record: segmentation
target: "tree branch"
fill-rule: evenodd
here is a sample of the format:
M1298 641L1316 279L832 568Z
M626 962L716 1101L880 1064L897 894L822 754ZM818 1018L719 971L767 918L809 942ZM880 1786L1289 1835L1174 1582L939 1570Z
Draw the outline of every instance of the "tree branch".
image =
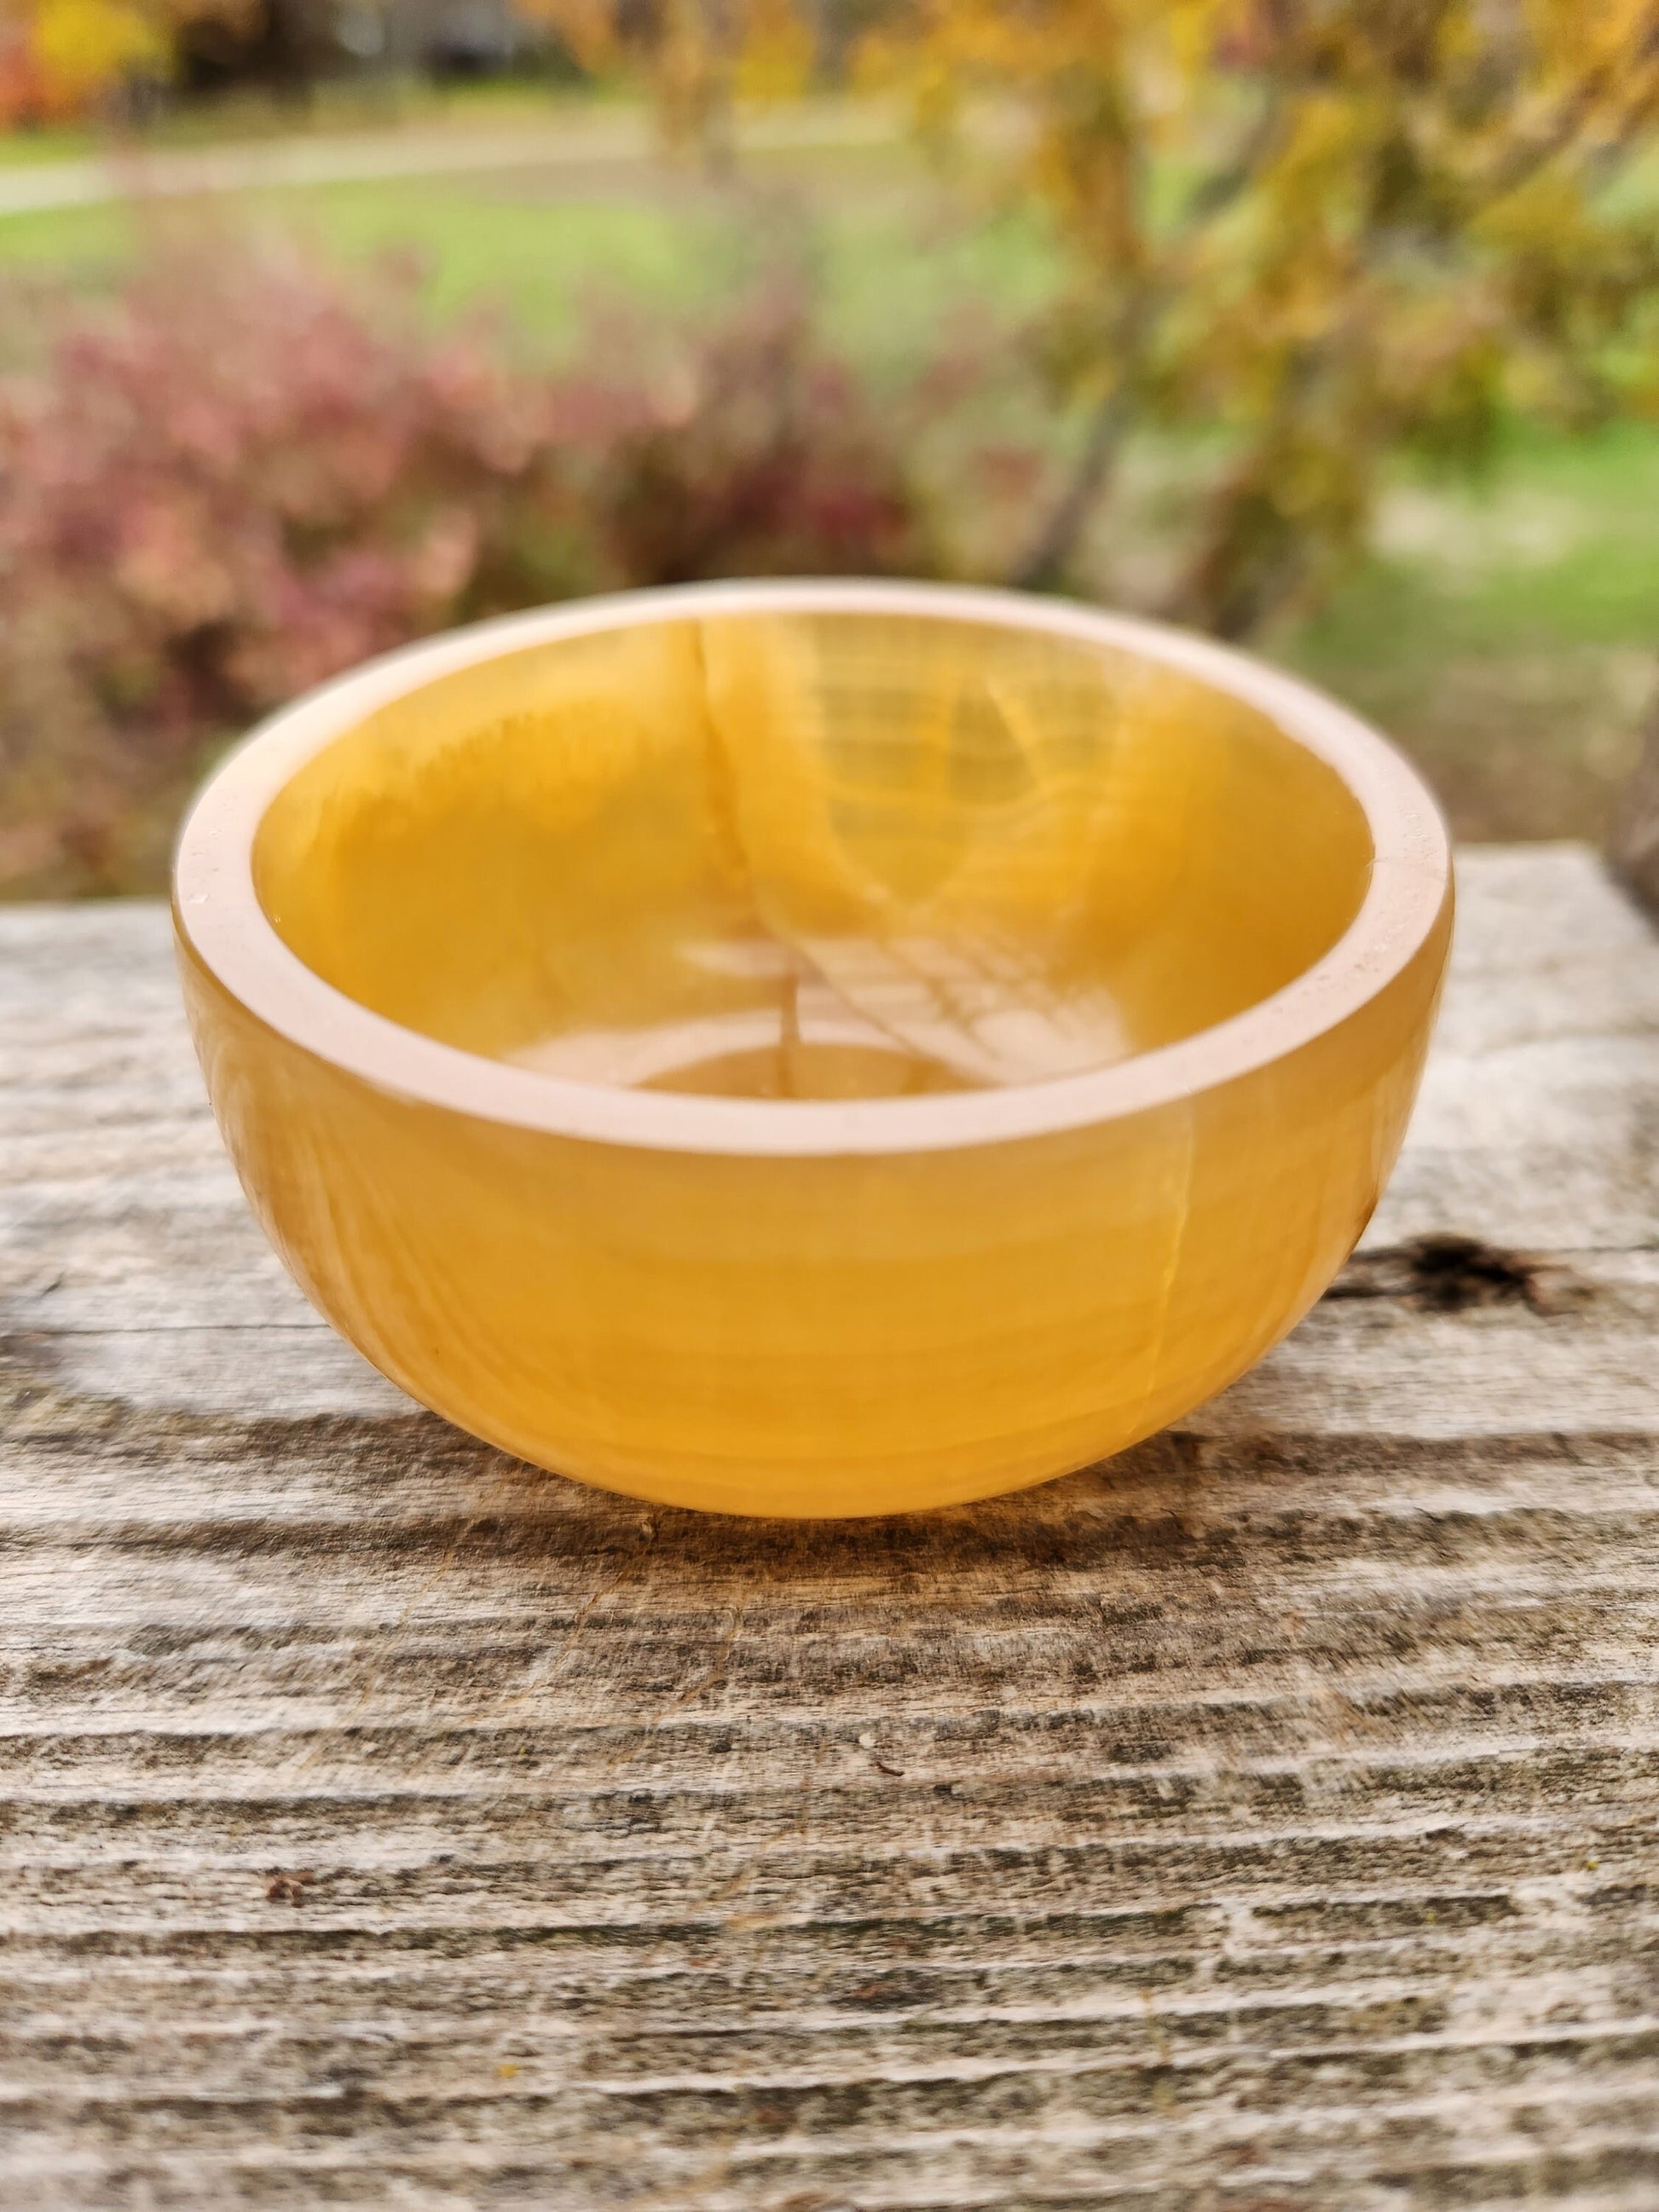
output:
M1096 410L1072 476L1008 580L1015 587L1032 591L1052 589L1060 580L1092 513L1109 480L1133 416L1135 404L1133 377L1127 367Z
M1170 287L1148 281L1125 310L1118 335L1119 374L1095 410L1072 474L1009 579L1017 588L1051 590L1059 583L1109 481L1136 412L1139 360L1145 336ZM1233 160L1195 187L1177 228L1177 236L1188 237L1222 213L1254 182L1278 145L1285 112L1284 87L1275 84Z

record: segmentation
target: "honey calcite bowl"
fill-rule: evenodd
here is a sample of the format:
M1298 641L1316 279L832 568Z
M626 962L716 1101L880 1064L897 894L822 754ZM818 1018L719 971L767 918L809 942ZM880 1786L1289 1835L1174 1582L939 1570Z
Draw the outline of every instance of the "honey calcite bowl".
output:
M413 1397L514 1455L590 1483L653 1500L749 1515L870 1515L975 1498L1092 1463L1181 1416L1249 1368L1317 1298L1358 1237L1396 1155L1423 1062L1451 929L1449 849L1435 805L1401 757L1345 711L1291 679L1212 644L1128 619L999 593L858 582L698 587L591 602L479 627L395 655L315 693L257 732L208 784L181 835L174 907L186 1000L214 1109L252 1204L295 1277L346 1338Z

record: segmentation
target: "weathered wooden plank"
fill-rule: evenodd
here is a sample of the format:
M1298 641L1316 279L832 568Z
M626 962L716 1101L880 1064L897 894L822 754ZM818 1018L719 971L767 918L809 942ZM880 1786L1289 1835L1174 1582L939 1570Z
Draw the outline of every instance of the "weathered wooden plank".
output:
M178 1016L161 911L142 905L0 913L0 1304L8 1328L0 1503L0 2205L850 2208L1133 2206L1165 2212L1535 2205L1649 2212L1659 2188L1659 948L1585 853L1566 848L1464 856L1464 923L1442 1037L1402 1171L1341 1294L1215 1407L1113 1466L980 1509L852 1528L714 1522L599 1497L520 1468L409 1407L305 1310L250 1227L207 1119Z

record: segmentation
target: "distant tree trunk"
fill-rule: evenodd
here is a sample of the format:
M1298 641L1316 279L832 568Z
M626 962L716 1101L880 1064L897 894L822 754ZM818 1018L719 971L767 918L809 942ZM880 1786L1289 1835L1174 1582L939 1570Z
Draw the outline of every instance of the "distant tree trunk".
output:
M812 39L811 82L825 91L845 91L849 78L852 52L859 27L854 12L854 0L805 0L805 12Z
M1007 580L1018 589L1050 591L1060 586L1114 478L1123 447L1136 427L1142 402L1140 374L1146 342L1161 303L1157 288L1143 283L1118 307L1112 335L1110 381L1097 400L1068 478Z
M301 106L309 103L330 57L331 42L323 10L315 0L266 0L264 14L264 35L258 48L263 71L275 93Z
M1659 706L1650 715L1643 753L1634 772L1617 801L1608 845L1609 856L1615 871L1651 915L1659 919Z
M1047 592L1059 587L1109 484L1134 413L1134 399L1126 378L1097 405L1072 473L1060 495L1008 580L1016 588Z

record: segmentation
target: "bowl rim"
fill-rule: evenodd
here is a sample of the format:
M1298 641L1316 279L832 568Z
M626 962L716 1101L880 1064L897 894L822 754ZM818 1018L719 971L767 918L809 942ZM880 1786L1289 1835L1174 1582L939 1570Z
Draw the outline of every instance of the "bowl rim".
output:
M575 1139L665 1152L784 1157L931 1152L1036 1138L1127 1117L1219 1087L1281 1059L1351 1017L1408 967L1437 928L1451 884L1451 842L1436 800L1402 754L1358 716L1303 681L1207 638L1132 616L989 588L868 580L805 580L702 584L613 594L483 622L387 653L318 688L258 725L218 766L190 808L177 840L173 874L175 926L191 950L234 1000L288 1042L388 1094L476 1119ZM522 1069L430 1038L379 1014L325 981L285 945L258 902L252 869L255 832L276 793L316 753L374 712L444 676L539 645L642 623L747 612L896 614L1016 628L1130 652L1182 672L1251 704L1336 772L1364 814L1375 851L1367 890L1352 923L1326 954L1277 992L1208 1029L1100 1069L993 1089L845 1102L744 1100L610 1086Z

